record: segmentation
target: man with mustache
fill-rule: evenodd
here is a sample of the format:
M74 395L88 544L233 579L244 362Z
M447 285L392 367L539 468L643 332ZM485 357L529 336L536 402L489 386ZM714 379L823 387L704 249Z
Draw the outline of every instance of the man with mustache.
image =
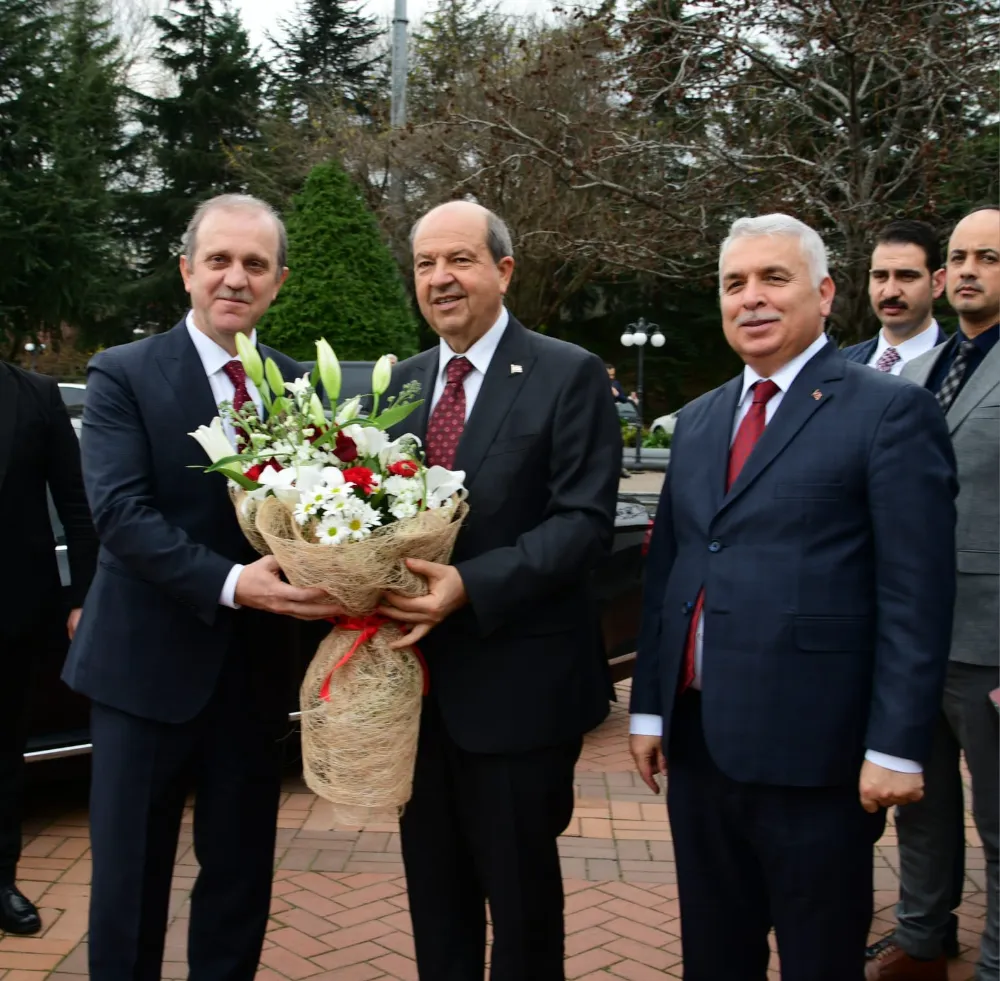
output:
M413 795L401 818L401 833L418 973L421 981L482 981L486 951L486 903L492 918L491 981L564 981L563 893L557 839L572 818L574 769L585 733L607 716L612 687L588 577L612 543L621 447L620 431L602 363L596 356L571 344L525 329L503 305L515 266L510 233L501 218L472 202L454 201L431 210L412 229L417 302L440 343L394 368L392 392L413 381L420 383L425 403L395 431L411 431L423 440L429 463L464 471L470 509L449 565L413 562L410 567L430 580L426 597L387 596L384 613L401 621L408 634L399 644L420 642L429 670L429 690L422 713Z
M1000 684L1000 355L1000 210L991 205L974 211L958 223L948 243L946 266L948 300L959 316L959 329L946 344L907 364L902 374L936 395L951 436L958 467L957 586L953 631L943 701L938 714L931 753L925 769L926 795L922 801L899 808L896 817L900 862L900 898L897 908L898 926L891 937L873 946L866 976L869 981L946 981L951 912L962 898L953 881L964 869L962 843L954 831L965 824L960 752L964 755L971 776L974 817L986 859L987 910L976 981L995 981L1000 974L998 891L998 852L1000 848L1000 718L989 696Z
M933 316L933 302L943 294L945 273L941 261L941 252L936 232L925 221L899 220L888 224L877 234L869 274L869 295L872 308L881 324L881 329L875 338L843 349L844 356L850 360L869 365L877 370L898 375L907 361L927 352L947 339Z
M770 928L776 931L783 981L844 981L861 978L872 911L872 847L884 829L885 807L918 799L946 667L953 598L955 461L940 412L931 394L896 377L847 362L822 331L835 295L823 242L814 230L786 214L736 220L720 250L720 300L725 338L746 364L741 375L680 410L648 555L640 637L631 699L633 756L643 781L658 793L658 774L667 772L667 799L677 868L685 981L764 981L768 972ZM906 508L899 507L900 486L907 489Z
M236 353L236 334L250 336L287 276L285 227L267 204L250 197L224 194L199 206L185 232L179 266L192 309L172 330L102 352L89 364L82 441L84 479L100 544L98 567L63 673L69 686L92 699L91 730L93 749L90 819L93 866L89 934L90 978L94 981L160 981L173 866L186 796L194 790L193 845L199 868L191 899L188 953L190 981L252 981L256 973L269 911L280 781L281 739L287 732L293 661L289 616L313 620L337 614L321 589L297 589L282 581L274 557L258 558L240 531L223 475L202 473L207 458L189 434L213 419L223 401L260 408L260 397ZM301 374L298 363L262 345L260 355L273 357L287 380Z

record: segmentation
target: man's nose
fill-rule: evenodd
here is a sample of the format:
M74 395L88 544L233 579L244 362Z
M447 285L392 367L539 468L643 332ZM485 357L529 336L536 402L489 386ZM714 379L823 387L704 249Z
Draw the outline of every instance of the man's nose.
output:
M742 300L743 306L748 309L755 309L762 305L765 301L760 285L754 278L749 278L743 291Z
M449 268L445 262L442 261L435 264L430 279L430 286L437 288L449 285L455 280Z
M248 279L246 271L241 263L235 262L227 268L224 278L224 284L229 288L235 290L241 289L246 286Z

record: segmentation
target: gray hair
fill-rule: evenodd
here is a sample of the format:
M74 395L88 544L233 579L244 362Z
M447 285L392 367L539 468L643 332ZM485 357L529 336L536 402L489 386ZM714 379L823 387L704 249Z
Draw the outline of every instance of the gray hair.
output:
M513 247L511 234L505 221L493 212L487 209L483 208L486 214L487 227L486 234L486 245L494 262L497 263L504 258L513 256ZM426 214L415 221L411 227L409 235L409 241L411 254L419 226Z
M813 286L817 288L825 277L829 276L827 253L823 240L815 230L794 217L779 213L754 217L740 218L731 224L728 235L721 245L719 255L719 275L721 292L722 264L726 252L736 239L765 236L785 236L797 238L810 271Z
M233 210L256 211L266 214L275 224L278 234L278 249L276 259L275 277L279 278L287 262L287 234L283 221L273 207L265 201L249 195L241 194L223 194L211 198L201 203L197 208L187 226L182 239L182 252L189 260L193 260L197 245L197 236L201 223L210 212L217 210Z

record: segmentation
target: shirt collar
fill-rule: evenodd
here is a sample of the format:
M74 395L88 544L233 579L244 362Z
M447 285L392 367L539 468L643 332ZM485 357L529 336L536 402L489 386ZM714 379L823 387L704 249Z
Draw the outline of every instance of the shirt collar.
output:
M463 355L473 366L476 370L485 375L509 321L509 314L506 307L502 307L499 317L489 330L472 345ZM446 381L446 372L448 361L457 356L442 336L439 342L439 377L442 381Z
M780 368L770 376L770 380L774 382L783 394L787 391L805 364L829 343L826 333L822 333L811 345ZM745 400L750 389L753 385L764 378L748 365L745 365L744 370L742 391L738 405L742 405Z
M187 329L204 368L206 375L210 377L223 369L230 360L238 360L200 330L195 324L192 311L189 310L185 321ZM256 345L256 330L254 329L250 337L251 343Z
M984 331L972 339L984 357L989 353L1000 337L1000 322ZM955 334L964 336L959 329Z
M933 317L928 327L919 333L899 344L892 344L885 336L884 330L879 331L876 348L873 357L876 361L890 346L894 348L900 356L901 360L905 362L913 359L937 346L939 334L939 325Z

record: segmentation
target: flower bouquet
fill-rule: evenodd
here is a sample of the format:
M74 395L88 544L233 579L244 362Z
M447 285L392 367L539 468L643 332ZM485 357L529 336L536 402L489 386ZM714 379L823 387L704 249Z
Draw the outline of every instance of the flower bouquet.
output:
M375 612L384 591L416 596L427 592L426 582L406 568L406 557L447 563L466 512L464 473L424 465L419 439L408 433L391 442L385 430L403 421L418 405L416 386L406 388L380 412L379 402L390 384L389 358L379 359L372 373L372 411L364 418L359 397L338 405L341 367L327 341L318 341L315 372L287 383L271 358L263 363L254 346L240 333L236 343L244 368L261 395L266 418L260 419L252 402L238 411L226 402L220 408L238 434L235 454L218 417L192 434L212 460L206 471L225 474L241 529L259 554L273 554L290 584L321 588L346 611L320 645L308 669L300 693L304 775L309 788L334 805L334 823L357 825L398 813L411 794L422 697L427 688L426 667L416 647L394 650L389 646L404 630ZM328 416L315 388L321 379L333 410Z

